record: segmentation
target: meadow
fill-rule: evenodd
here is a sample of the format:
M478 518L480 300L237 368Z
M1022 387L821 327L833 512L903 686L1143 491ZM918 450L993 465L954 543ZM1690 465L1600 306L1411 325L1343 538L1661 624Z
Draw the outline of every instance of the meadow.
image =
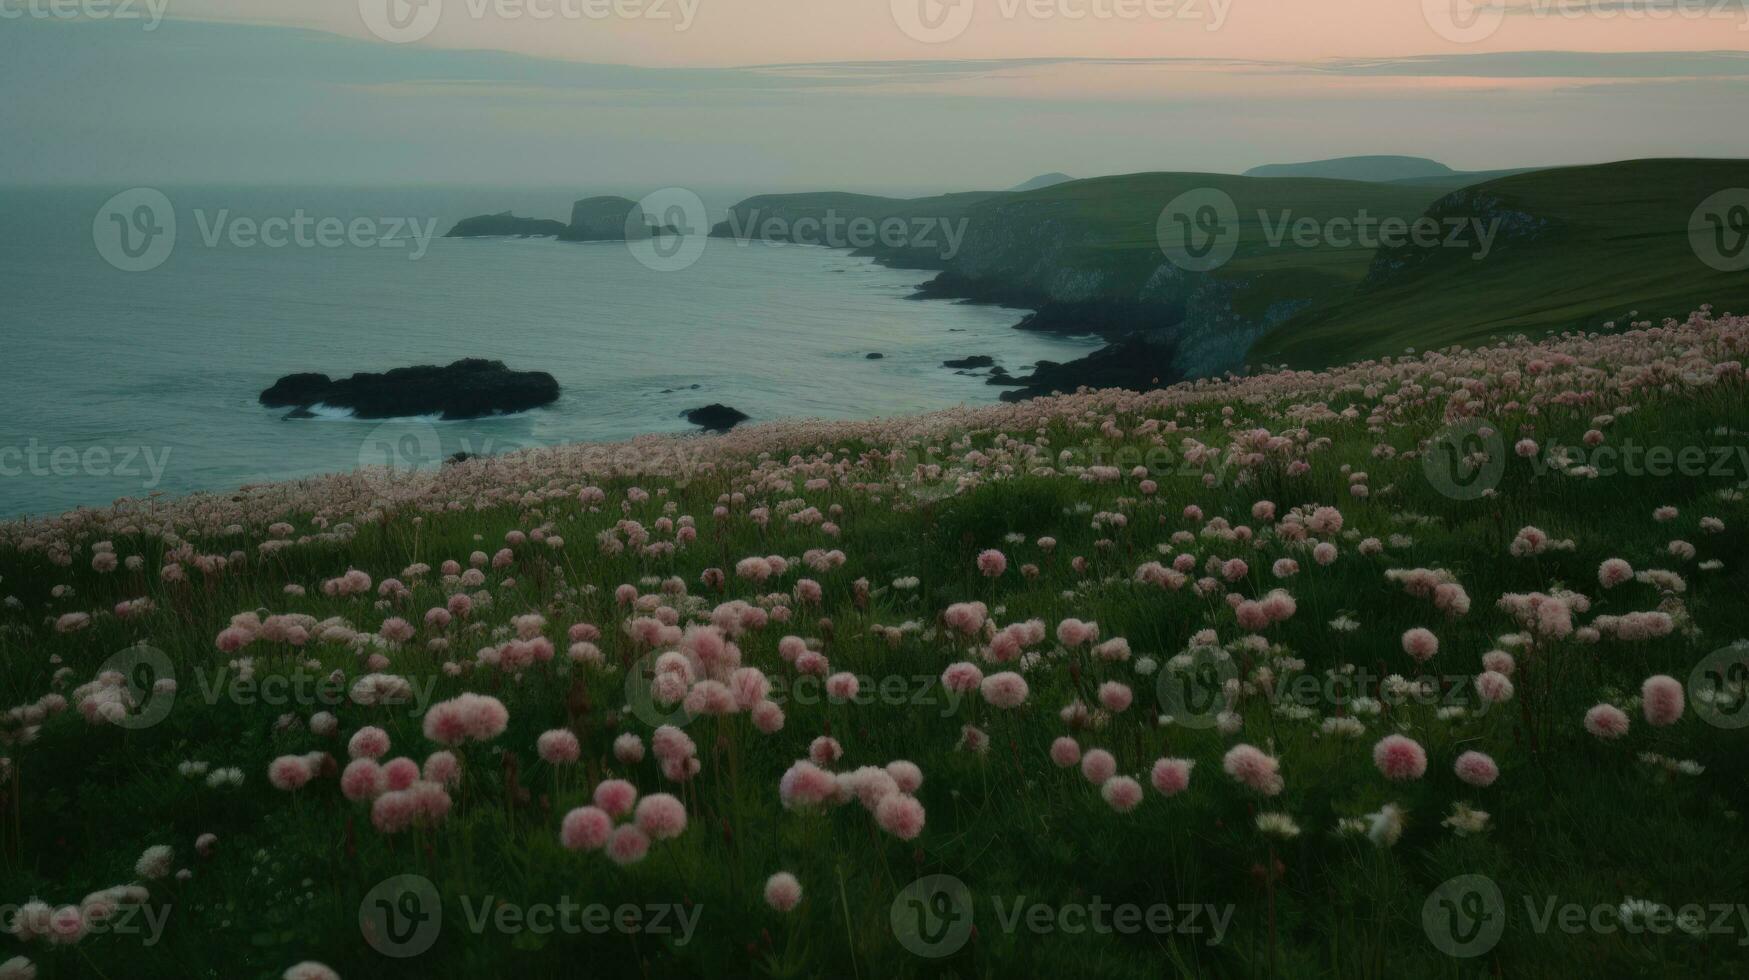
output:
M1749 860L1741 814L1749 798L1749 534L1745 359L1749 320L1703 310L1683 319L1136 392L1098 391L895 420L765 423L714 437L656 437L149 500L0 525L0 787L0 977L900 977L1025 975L1223 977L1742 976L1749 967Z

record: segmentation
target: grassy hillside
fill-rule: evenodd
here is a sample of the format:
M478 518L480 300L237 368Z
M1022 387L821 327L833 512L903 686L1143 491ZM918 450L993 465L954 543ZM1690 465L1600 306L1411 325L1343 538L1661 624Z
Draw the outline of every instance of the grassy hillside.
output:
M380 469L185 499L160 498L0 528L0 901L9 912L0 972L40 980L685 977L1679 978L1744 976L1749 645L1749 530L1742 427L1749 320L1696 319L1643 332L1136 393L1106 391L907 419L763 424L721 436L544 449L414 471ZM1702 452L1699 469L1673 470L1633 447Z
M1547 224L1538 232L1507 239L1482 261L1462 252L1434 249L1403 269L1387 273L1346 295L1336 295L1280 327L1252 349L1252 361L1311 367L1402 351L1408 347L1427 349L1522 333L1539 336L1549 331L1596 329L1605 323L1679 315L1696 303L1709 302L1723 310L1749 310L1749 273L1718 271L1699 260L1689 241L1689 220L1697 205L1718 190L1749 186L1749 164L1722 160L1646 160L1525 173L1482 184L1445 198L1433 213L1518 212Z

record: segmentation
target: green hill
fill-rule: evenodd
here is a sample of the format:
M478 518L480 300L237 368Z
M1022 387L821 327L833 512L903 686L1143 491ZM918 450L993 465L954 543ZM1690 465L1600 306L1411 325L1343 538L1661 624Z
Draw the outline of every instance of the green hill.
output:
M1690 242L1688 226L1698 204L1721 189L1749 186L1749 168L1742 161L1666 159L1540 171L1503 178L1447 195L1429 213L1488 212L1524 222L1518 232L1505 234L1485 259L1443 248L1377 256L1367 279L1348 293L1335 295L1288 321L1255 346L1250 357L1256 362L1314 366L1402 351L1406 346L1426 349L1514 334L1597 328L1607 322L1680 316L1701 302L1732 310L1749 309L1749 274L1719 271L1700 261Z

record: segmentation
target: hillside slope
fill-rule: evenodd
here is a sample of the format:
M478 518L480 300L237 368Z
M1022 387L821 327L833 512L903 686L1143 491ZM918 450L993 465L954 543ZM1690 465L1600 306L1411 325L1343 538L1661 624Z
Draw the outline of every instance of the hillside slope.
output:
M1733 310L1749 309L1749 274L1717 270L1701 260L1690 240L1690 223L1699 204L1720 190L1749 186L1749 166L1741 161L1668 159L1635 161L1523 173L1446 195L1429 210L1434 217L1458 213L1499 215L1512 227L1484 259L1450 249L1388 250L1375 257L1366 279L1348 295L1337 295L1289 321L1254 346L1253 362L1316 366L1419 348L1478 342L1515 333L1597 329L1609 322L1677 316L1699 302Z

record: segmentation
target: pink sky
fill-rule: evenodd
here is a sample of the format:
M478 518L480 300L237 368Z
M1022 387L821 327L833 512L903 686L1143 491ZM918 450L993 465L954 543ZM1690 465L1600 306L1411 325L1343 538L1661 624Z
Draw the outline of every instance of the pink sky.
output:
M1510 0L1517 10L1480 21L1497 27L1474 41L1434 26L1448 23L1455 2L1461 22L1471 13L1468 0L955 0L947 7L937 0L420 0L441 5L436 26L414 43L447 48L485 48L583 61L662 66L718 66L853 60L1025 58L1030 57L1210 57L1292 61L1498 51L1661 51L1742 50L1749 46L1749 0ZM176 0L172 15L302 26L369 39L360 8L407 3L396 0ZM920 23L925 11L952 25L965 16L959 4L970 5L970 20L950 38L929 44L906 34L899 22ZM614 8L637 16L613 16Z

